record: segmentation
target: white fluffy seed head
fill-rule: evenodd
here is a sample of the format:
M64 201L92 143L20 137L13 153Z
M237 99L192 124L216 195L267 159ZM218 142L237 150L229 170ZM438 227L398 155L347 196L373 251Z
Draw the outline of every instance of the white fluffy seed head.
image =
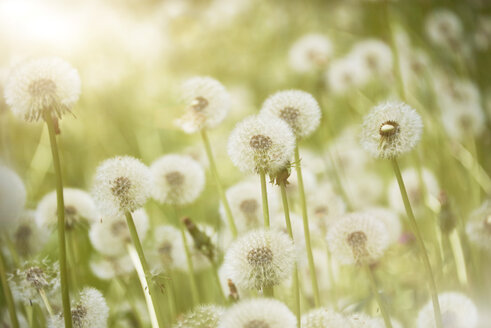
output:
M42 226L38 226L35 219L35 211L31 210L25 210L15 222L13 225L8 228L8 232L10 239L19 255L26 257L37 254L39 253L48 240L50 234L49 230Z
M5 97L6 101L16 116L29 122L38 121L45 113L49 113L53 116L60 118L67 112L70 112L80 95L81 83L77 70L64 60L56 57L46 57L44 58L31 59L21 63L12 69L5 86Z
M365 65L360 61L359 57L348 56L344 58L333 61L326 73L326 78L329 87L335 94L343 94L357 87L359 87L366 83L370 74L366 69Z
M114 158L106 160L100 164L97 169L92 193L98 209L103 216L112 217L117 217L124 216L126 212L132 212L142 207L148 199L151 188L151 174L149 169L138 159L128 156L119 156Z
M214 128L224 120L230 107L231 101L229 94L223 85L218 81L209 77L194 77L185 81L182 86L182 97L187 107L184 116L177 120L176 124L180 126L185 133L193 133L205 128Z
M254 173L258 173L262 171L269 174L273 174L285 166L292 157L295 145L295 137L291 129L287 123L279 118L259 116L251 116L238 123L230 135L228 143L228 153L232 161L241 171Z
M393 64L392 52L389 46L382 41L375 39L368 39L359 42L354 46L349 56L354 56L358 58L365 67L367 71L374 75L382 76L386 76L390 74L392 70L392 62Z
M387 230L389 239L389 243L393 244L397 242L402 232L402 225L398 213L387 208L379 207L372 207L364 210L363 209L363 213L365 213L383 222Z
M250 232L238 238L228 249L224 261L224 268L227 278L231 279L239 288L261 290L266 287L270 287L278 285L291 274L295 260L296 251L293 243L289 237L285 233L273 230L264 230L263 229Z
M94 248L102 254L109 256L116 256L120 255L126 251L126 245L131 243L131 237L124 214L123 216L114 216L116 217L105 216L99 221L94 222L91 227L89 233L90 240ZM148 217L144 209L138 209L132 215L140 240L144 240L149 227Z
M306 328L314 328L345 327L349 326L348 320L341 314L333 311L326 308L318 308L311 311L301 316L301 327Z
M155 256L160 268L164 270L171 270L175 268L185 271L187 268L184 246L180 230L170 225L159 225L154 230L154 249L156 252Z
M362 128L361 140L361 144L364 149L374 157L383 158L395 158L413 149L418 143L421 137L423 125L422 120L418 113L407 104L400 102L387 102L380 104L373 108L367 116L365 116Z
M65 210L65 225L67 229L72 229L83 224L88 223L90 224L98 220L96 206L90 194L82 190L73 188L64 188L63 191ZM39 203L36 210L36 223L40 226L52 229L56 227L57 221L57 198L56 191L53 191L46 195L45 195Z
M297 138L304 138L310 135L316 130L320 123L321 115L321 110L317 101L311 94L300 90L287 90L285 91L280 91L268 97L262 106L261 115L273 116L281 119L287 123L290 126Z
M384 328L385 324L382 322L378 321L378 319L374 318L362 313L355 313L348 318L349 326L349 327L354 328Z
M0 228L7 228L15 224L15 222L19 217L24 209L26 198L26 190L24 184L18 175L12 170L4 166L0 166Z
M450 10L444 9L437 9L431 13L426 19L426 31L429 38L435 45L454 49L459 46L462 37L463 29L462 24L458 16Z
M134 272L134 267L128 254L115 257L103 257L95 259L91 259L89 264L91 270L95 276L102 280L110 280L116 277L126 275Z
M290 49L289 54L289 63L293 70L303 73L311 71L315 69L321 69L326 67L331 59L333 48L331 41L327 36L319 34L308 34L303 36L294 43Z
M220 319L225 312L225 308L215 305L209 304L211 305L200 305L195 308L180 318L173 328L218 328L219 323Z
M219 326L219 328L295 328L297 327L295 315L290 311L286 305L279 301L274 299L258 298L254 299L250 299L239 302L228 309L223 316Z
M466 231L470 241L475 245L491 253L491 201L488 200L482 204L482 206L472 212L468 221L466 224Z
M389 239L386 227L383 223L372 216L362 213L350 213L339 219L337 223L333 225L327 236L327 242L332 255L342 264L358 264L362 265L367 264L372 264L382 257L389 243Z
M109 308L104 297L101 292L94 288L86 287L80 292L80 299L77 303L73 304L71 309L73 326L75 328L106 328L109 314ZM50 328L60 328L65 327L64 322L63 314L61 313L51 317L48 326Z
M157 200L161 203L177 205L182 205L194 202L199 196L204 189L205 181L205 174L201 165L196 161L190 157L176 154L169 154L159 158L151 164L150 169L152 176L153 187L152 192L153 198Z
M346 212L346 205L340 196L336 194L328 183L323 183L315 190L317 192L309 193L308 198L308 207L311 231L312 234L321 236L325 236L330 227Z
M454 292L447 292L445 293L441 293L438 297L441 311L443 327L462 328L476 328L478 321L478 316L477 309L472 300L462 293ZM430 300L419 312L417 320L417 328L432 328L436 326L434 315L433 305Z

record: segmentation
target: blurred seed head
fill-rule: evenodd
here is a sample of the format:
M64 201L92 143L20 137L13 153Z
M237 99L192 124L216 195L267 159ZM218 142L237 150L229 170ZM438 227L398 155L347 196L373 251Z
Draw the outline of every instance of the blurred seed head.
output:
M445 292L447 293L442 293L438 296L442 317L442 321L443 327L462 328L473 328L477 326L478 318L477 308L476 307L472 300L462 293L454 292ZM430 300L419 312L417 320L417 328L431 328L436 326L434 316L433 305Z
M372 207L364 210L362 212L377 219L384 223L387 230L388 235L390 244L396 243L399 239L401 235L402 231L402 225L398 214L390 209L381 207Z
M7 231L10 239L15 247L16 252L23 257L28 257L39 253L49 238L49 230L42 226L38 226L35 219L35 211L29 210L25 210L15 222L12 226L9 227Z
M16 221L23 212L26 201L26 190L23 182L19 176L12 170L4 166L0 166L0 227L3 229L10 227L16 224Z
M423 125L422 120L418 113L407 104L400 102L387 102L380 104L373 108L367 116L365 116L362 128L361 140L361 144L364 149L374 157L383 158L395 158L413 149L418 143L421 137Z
M92 272L95 276L102 280L110 280L120 276L128 275L134 272L134 267L129 256L127 255L122 255L118 256L114 256L108 257L105 256L91 259L89 265Z
M296 319L294 315L284 303L274 299L256 298L242 301L230 307L225 313L220 321L219 328L297 328Z
M315 328L338 327L345 327L349 325L348 320L341 314L333 311L326 308L319 308L310 311L302 316L301 321L301 326L304 328Z
M292 46L289 52L289 63L292 69L301 73L306 73L313 70L325 68L329 63L331 59L333 51L333 47L331 41L327 36L320 34L306 34L297 40Z
M209 77L194 77L185 81L182 86L182 97L187 107L184 116L177 120L176 124L182 128L185 133L193 133L205 128L213 128L220 124L226 116L231 104L231 100L229 94L223 85L218 81Z
M453 12L447 9L436 9L426 17L426 32L431 42L438 46L448 48L455 50L460 46L461 39L463 35L463 27L460 18Z
M348 56L343 58L333 61L328 70L326 71L325 76L328 85L334 94L345 94L347 92L363 85L367 82L370 73L367 71L365 66L359 57Z
M286 233L273 230L264 230L262 229L250 232L238 238L228 249L224 261L224 268L227 278L232 280L239 288L263 290L263 288L276 286L284 280L291 274L296 257L294 244Z
M155 260L153 261L157 267L162 269L165 271L175 269L183 270L183 271L187 270L187 264L185 254L184 245L182 240L181 233L178 229L170 225L159 225L154 230L154 246L152 247L155 251Z
M279 118L259 116L251 116L236 125L229 138L228 147L228 153L232 161L241 171L258 173L262 171L269 174L273 174L286 165L288 161L292 158L295 144L295 138L288 124Z
M367 39L359 42L354 46L349 55L352 56L357 57L360 62L365 66L365 70L369 72L374 76L387 77L391 75L393 61L391 48L384 42L376 39Z
M220 319L225 311L225 308L215 305L209 304L211 305L200 305L184 315L182 318L178 319L178 322L172 327L175 328L218 328Z
M477 209L472 212L468 221L466 224L466 230L469 240L475 245L491 253L491 203L488 199Z
M324 182L317 188L315 192L309 194L307 199L311 230L311 234L321 236L325 236L328 230L337 220L340 217L346 212L346 205L341 197L334 192L331 185L326 182Z
M61 58L53 57L40 58L27 60L19 64L13 68L7 80L5 87L5 95L6 101L16 116L28 122L34 122L39 120L45 113L49 113L53 116L60 118L67 112L70 112L80 95L81 82L77 70Z
M106 160L100 164L97 169L94 181L92 193L98 209L103 216L112 217L124 216L126 212L132 212L142 207L146 202L149 196L151 188L151 174L149 169L138 159L128 156L120 156Z

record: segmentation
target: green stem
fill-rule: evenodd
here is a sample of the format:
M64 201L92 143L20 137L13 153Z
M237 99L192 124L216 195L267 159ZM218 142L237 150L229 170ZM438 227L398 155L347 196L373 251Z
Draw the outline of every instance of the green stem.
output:
M57 207L57 211L58 219L57 224L58 236L59 260L61 287L63 309L63 313L65 325L66 328L72 328L72 320L70 304L69 289L67 270L66 242L65 239L65 213L63 189L62 176L55 129L54 120L50 113L48 111L44 117L47 124L49 135L56 181Z
M222 288L218 271L218 266L216 262L213 262L212 265L213 276L220 294L222 304L223 303L227 303L227 299Z
M294 266L293 279L293 284L294 304L295 312L297 320L297 326L300 327L301 323L300 293L298 271L297 262ZM294 240L291 222L288 201L285 183L284 181L280 181L280 187L283 207L285 219L286 226L287 226L288 233L291 239Z
M129 245L129 252L136 270L139 275L140 279L147 302L147 305L153 328L163 326L156 306L158 303L157 296L153 287L152 278L149 268L149 266L144 254L143 248L140 241L134 221L131 212L126 212L125 214L127 223L130 233L134 249L136 250L137 256L135 259L134 252Z
M171 323L173 323L176 317L176 302L173 284L169 281L169 284L168 282L166 290L167 292L167 300L169 304L170 320Z
M78 286L77 273L77 266L78 260L75 254L76 253L74 247L75 249L74 233L70 228L67 232L67 239L68 261L70 265L69 272L71 279L72 292L75 292L79 290Z
M0 280L2 285L6 303L7 303L8 310L10 318L13 328L19 328L19 324L18 320L14 301L10 287L7 280L6 271L6 267L3 253L0 248Z
M50 317L52 317L54 314L53 310L51 306L48 298L44 290L42 288L38 290L38 291L43 302L44 303Z
M184 226L182 222L178 222L181 233L183 243L188 267L190 283L192 297L193 305L195 305L199 304L199 294L198 287L196 279L194 272L194 267L191 254L187 240L185 231Z
M367 274L369 278L371 290L375 297L379 306L385 325L388 328L392 328L392 324L388 313L384 303L379 293L372 268L368 265L366 265L366 268Z
M214 177L218 192L225 210L226 215L230 229L235 240L238 234L235 222L232 213L231 209L219 177L214 158L210 143L205 129L201 129L201 135L209 162L210 168Z
M261 187L262 199L262 205L264 221L264 227L269 229L270 225L269 211L268 200L267 191L266 176L264 171L261 171L260 174Z
M416 222L412 208L410 204L405 185L404 184L398 163L396 158L393 158L391 161L396 178L398 182L401 194L410 224L415 235L420 248L422 253L422 257L425 268L430 289L437 328L442 328L442 323L441 312L438 297L437 289L434 277L430 263L428 254L426 249L424 243L423 239Z
M320 299L317 278L313 256L312 251L310 234L305 193L299 153L298 142L295 147L295 164L298 182L298 188L300 195L300 199L302 211L303 226L304 230L306 248L309 268L311 274L312 290L313 290L315 307L320 307Z

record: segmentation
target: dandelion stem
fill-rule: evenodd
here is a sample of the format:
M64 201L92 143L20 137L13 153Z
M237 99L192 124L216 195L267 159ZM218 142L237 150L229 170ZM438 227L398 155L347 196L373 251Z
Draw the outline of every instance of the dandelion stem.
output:
M160 317L158 316L158 312L155 306L158 304L155 292L152 283L152 279L147 261L146 260L143 250L131 212L126 212L125 214L133 245L129 244L128 247L129 254L137 272L144 292L150 317L152 323L152 327L157 328L161 325Z
M438 297L437 289L428 254L425 247L423 239L416 222L412 208L410 204L406 189L400 170L396 157L391 160L393 169L397 179L401 194L409 221L418 243L422 253L422 257L426 272L430 289L437 328L442 328L442 321L440 307Z
M170 320L168 320L172 323L175 319L176 315L176 303L174 289L173 284L169 282L166 289L167 291L167 300L169 304Z
M0 248L0 279L2 286L5 298L7 305L10 318L13 328L19 328L19 324L17 316L16 311L15 305L11 290L7 280L6 271L6 267L3 253Z
M49 111L43 116L48 128L54 168L56 181L57 207L57 212L58 218L57 225L58 235L59 257L61 288L63 308L63 313L65 325L66 328L72 328L72 320L70 304L69 289L67 270L66 242L65 239L65 213L63 189L62 176L55 129L54 120Z
M43 288L42 288L38 290L38 291L43 302L44 303L50 317L51 317L55 314L54 313L46 294Z
M388 328L392 328L392 324L388 313L382 298L378 291L377 285L374 274L372 268L368 265L366 265L366 269L368 277L369 277L370 285L372 292L376 299L380 309L386 327Z
M294 297L294 302L295 312L297 319L297 324L299 328L301 324L300 294L298 271L297 263L295 262L293 274L293 286L292 286ZM285 219L285 222L287 227L288 233L291 239L294 240L290 216L288 201L285 184L284 180L280 180L280 187L283 207Z
M216 262L214 261L213 260L212 267L212 268L214 279L217 285L217 287L219 291L221 299L222 302L226 303L227 301L227 299L223 291L220 281L220 279L218 271L218 266Z
M333 268L332 267L331 253L328 248L326 252L327 256L326 259L328 267L328 273L331 286L331 299L333 304L332 304L335 311L338 311L337 293L336 282L334 276Z
M295 146L295 164L298 182L298 187L300 195L300 199L302 212L303 224L305 238L306 248L308 260L309 270L311 274L312 290L313 290L315 307L320 307L320 299L317 278L313 256L312 251L310 234L305 193L299 153L298 142Z
M266 176L264 171L261 171L260 174L261 185L262 201L262 205L264 221L264 225L265 229L270 227L269 210L267 193Z
M179 222L179 226L181 233L183 243L188 267L190 282L190 283L193 305L197 305L199 302L199 295L197 283L196 278L194 274L194 267L189 247L186 236L184 225L182 222Z
M220 180L216 166L213 154L209 140L205 129L201 129L201 135L205 148L206 153L209 161L210 169L214 177L218 192L224 207L229 226L231 230L233 237L236 238L238 234L236 226L230 207L229 203L227 199Z

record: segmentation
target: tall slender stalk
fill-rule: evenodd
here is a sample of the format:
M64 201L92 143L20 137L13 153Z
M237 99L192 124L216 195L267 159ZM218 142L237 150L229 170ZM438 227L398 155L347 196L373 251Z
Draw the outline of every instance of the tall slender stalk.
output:
M170 315L169 322L173 323L176 317L176 302L174 289L173 285L170 281L167 285L166 289L167 293L167 300L168 302Z
M295 147L295 164L298 182L298 187L300 195L300 200L302 212L303 225L305 238L306 247L309 269L311 275L312 291L313 289L315 307L320 307L320 301L319 290L318 286L317 277L312 251L308 217L306 199L303 181L300 159L298 144L298 142Z
M270 227L269 208L268 202L267 191L266 176L264 171L261 171L260 174L261 187L262 201L262 205L264 221L264 225L265 229Z
M379 306L385 325L388 328L392 328L392 324L388 313L384 303L378 291L377 285L372 268L368 265L365 266L367 274L369 278L371 290L375 297Z
M300 327L301 323L300 293L298 271L298 267L296 262L295 262L293 274L293 286L292 286L294 297L294 304L298 327ZM288 201L284 179L279 182L280 187L283 207L285 219L286 224L288 233L291 239L294 240L291 222Z
M420 248L422 253L422 257L425 268L430 289L435 317L436 324L438 328L442 328L442 323L441 312L438 297L437 289L428 254L424 244L424 242L416 221L414 215L412 208L410 204L405 185L404 184L398 163L396 158L393 158L391 161L396 178L397 179L401 194L410 224L415 235Z
M38 290L38 291L43 302L44 303L50 317L52 317L54 314L53 310L51 306L48 298L43 288L42 288Z
M128 249L132 260L141 282L147 303L148 309L152 324L152 327L157 328L163 326L156 306L158 302L152 282L152 277L150 272L148 263L145 257L144 253L131 212L126 212L125 214L133 245L129 245ZM137 255L135 257L135 250Z
M43 116L47 124L49 135L56 181L57 207L57 212L58 218L57 225L58 235L59 257L61 288L63 308L63 313L65 325L66 328L72 328L72 320L70 304L69 289L67 270L66 242L65 239L65 213L63 189L62 176L55 129L54 120L49 111Z
M187 263L188 267L191 291L192 297L193 305L197 305L199 302L199 294L198 287L195 275L194 274L194 267L189 247L186 236L185 229L182 222L178 222L184 247Z
M201 135L209 162L210 168L214 177L218 192L224 207L229 226L231 231L234 238L238 236L236 225L231 211L230 206L225 193L219 177L214 158L210 143L205 129L201 129Z
M19 324L18 320L14 301L10 287L7 280L6 271L6 267L3 253L0 248L0 279L3 289L5 300L7 304L8 311L13 328L19 328Z

